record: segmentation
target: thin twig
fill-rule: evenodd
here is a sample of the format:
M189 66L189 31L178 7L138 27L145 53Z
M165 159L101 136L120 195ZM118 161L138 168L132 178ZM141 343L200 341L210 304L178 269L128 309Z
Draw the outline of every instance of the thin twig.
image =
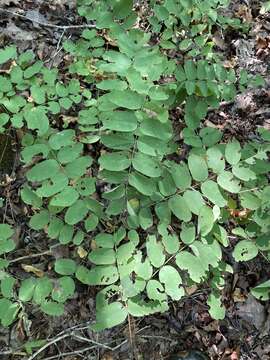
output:
M72 337L78 340L84 341L90 343L91 343L95 346L92 346L88 349L92 348L101 347L111 351L114 352L128 342L128 340L127 339L122 342L114 347L111 347L105 344L100 343L94 340L89 339L74 333L74 327L67 329L65 334L59 335L50 341L34 353L28 360L32 360L36 358L39 354L48 348L49 346L54 345L58 342L68 337ZM150 326L146 326L135 333L137 334L149 327ZM58 356L48 358L45 360L51 360L55 358L60 355L56 355ZM84 327L79 328L84 330ZM79 329L78 327L75 331ZM87 351L86 349L83 351ZM7 353L10 354L10 352Z
M87 351L95 349L98 346L90 346L79 350L75 350L71 352L67 352L59 354L44 358L43 360L53 360L59 358L61 355L61 357L65 356L78 355Z
M40 21L26 16L6 9L0 8L0 12L12 15L26 20L31 21L38 24L42 26L64 30L71 29L90 28L95 28L96 26L95 24L91 24L75 25L57 25L45 22Z
M72 337L79 340L94 344L111 351L114 349L112 347L108 346L105 344L100 343L96 341L79 335L72 333Z
M44 255L52 255L51 249L40 253L28 255L16 258L12 260L7 260L10 262L8 263L13 263L21 261L27 259L38 257L40 257Z
M9 355L16 356L24 356L27 354L24 352L15 351L11 350L6 351L0 352L0 357L5 355L5 356Z
M133 347L133 338L134 336L132 330L131 317L129 313L128 315L128 321L129 335L129 339L131 347L132 349Z
M60 243L56 243L50 247L50 250L46 250L46 251L35 254L26 255L21 257L19 257L15 259L10 260L6 259L10 262L8 263L13 263L18 262L23 260L32 258L39 257L46 255L52 255L52 249L62 246L62 244Z
M176 340L174 339L158 335L139 335L139 337L149 339L153 338L154 339L159 339L173 342L174 341Z
M42 352L47 348L52 345L64 339L65 338L69 337L72 334L65 334L63 335L58 337L54 339L53 339L49 342L43 346L38 350L31 356L30 356L28 360L33 360L35 358Z
M55 59L58 54L60 53L63 48L63 46L61 46L61 43L63 39L64 33L65 35L66 30L64 29L62 32L62 33L58 41L56 49L54 53L51 58L45 61L45 63L48 62L50 62L49 67L50 70L51 68L54 64ZM70 35L69 38L71 37Z

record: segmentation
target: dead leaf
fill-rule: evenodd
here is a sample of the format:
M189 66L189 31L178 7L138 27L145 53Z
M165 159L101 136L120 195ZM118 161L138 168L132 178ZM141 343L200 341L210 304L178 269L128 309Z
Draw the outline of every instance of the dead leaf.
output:
M246 6L247 5L240 5L238 9L238 10L235 15L239 18L243 20L248 23L252 21L253 20L252 11L251 13L251 8Z
M239 354L238 353L240 352L235 351L234 350L230 356L231 360L239 360Z
M214 43L215 43L216 46L223 50L227 49L226 48L226 45L224 40L219 32L215 32L212 38Z
M79 246L77 250L77 252L80 258L84 258L86 257L88 253L83 247Z
M209 323L210 324L204 326L203 328L206 332L210 332L214 331L219 332L219 322L216 320L213 321Z
M44 276L44 272L41 270L31 265L22 264L21 266L23 269L24 270L29 273L33 273L38 277L42 277Z
M186 290L185 288L187 294L190 295L194 294L198 289L198 286L195 284L191 286L186 288Z
M258 329L261 329L264 324L266 320L266 315L265 310L263 305L258 301L250 294L249 295L245 303L241 303L237 304L237 314L240 318L253 325Z
M76 123L78 121L78 117L70 116L69 116L64 115L60 116L60 118L65 124Z
M223 65L224 65L225 68L233 68L231 69L235 68L236 64L237 66L237 57L232 57L231 59L224 61Z
M234 302L244 302L246 301L246 297L241 293L241 289L240 288L236 288L233 293L233 298Z
M113 360L114 358L112 354L113 353L105 353L101 359L102 360Z
M8 6L12 4L15 5L19 5L19 1L21 0L1 0L1 6Z
M265 49L269 46L270 42L270 38L269 37L265 37L257 36L256 41L256 49Z
M18 27L13 23L9 23L9 25L4 29L3 33L7 35L9 37L14 40L21 41L31 41L35 38L34 37L32 32L28 30L26 31Z
M48 22L46 18L37 10L27 10L25 15L28 19L32 20L34 28L35 27L39 27L38 23L45 24Z

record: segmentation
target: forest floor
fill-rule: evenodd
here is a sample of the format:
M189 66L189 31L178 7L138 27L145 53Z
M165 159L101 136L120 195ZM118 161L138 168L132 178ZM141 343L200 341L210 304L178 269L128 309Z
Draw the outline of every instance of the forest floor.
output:
M200 350L214 360L270 360L270 311L269 302L260 302L248 294L250 288L270 277L270 264L262 257L244 264L235 263L228 253L235 274L228 276L224 293L224 300L227 310L226 318L221 321L211 320L205 300L208 291L208 287L190 289L190 294L180 301L172 303L169 312L140 319L132 319L129 323L98 333L93 333L87 325L94 320L95 314L94 291L85 286L79 288L76 297L70 301L65 310L65 315L59 318L50 318L29 307L27 314L29 318L21 318L8 329L0 328L0 356L1 360L12 359L24 360L40 359L44 360L63 359L67 360L88 359L114 360L127 359L169 359L172 354L178 354L191 349ZM209 112L205 122L221 129L229 136L233 135L240 139L254 139L257 126L262 125L270 130L270 77L269 73L270 47L270 14L260 15L256 1L233 1L229 11L233 16L240 17L251 26L249 33L234 32L223 34L217 30L212 37L218 51L225 55L227 66L239 69L246 69L255 74L262 74L266 81L264 87L256 90L250 89L237 97L233 103L222 104L218 110ZM48 66L65 69L65 54L62 50L63 40L69 38L75 39L81 31L75 28L65 29L58 27L39 25L43 22L58 25L82 24L83 19L76 16L76 0L0 0L0 47L14 42L21 52L31 48ZM19 145L15 138L8 142L0 138L0 154L3 159L0 170L0 177L5 173L9 175L9 182L0 188L0 195L8 197L9 205L5 215L11 217L16 226L17 243L23 236L26 247L17 247L12 271L18 275L22 270L22 263L42 268L48 265L48 258L31 256L48 250L47 238L26 228L27 219L23 206L19 201L19 189L23 179L21 174L18 151ZM27 340L44 340L33 351L33 355L27 355L23 346ZM14 12L24 16L13 16ZM57 251L64 251L60 246Z

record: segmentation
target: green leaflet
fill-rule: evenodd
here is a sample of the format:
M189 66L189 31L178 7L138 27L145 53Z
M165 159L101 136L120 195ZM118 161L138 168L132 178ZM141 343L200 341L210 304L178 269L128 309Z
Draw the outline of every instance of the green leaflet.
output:
M232 172L234 175L234 176L243 181L255 180L256 178L256 176L254 172L247 167L243 166L239 165L241 164L237 164L232 167Z
M208 298L207 303L208 304L210 308L209 312L212 317L218 320L221 319L221 320L224 319L225 315L225 309L223 305L222 304L220 297L216 294L211 293Z
M171 197L168 202L169 207L175 216L179 219L185 222L189 222L191 219L191 213L184 198L180 195L176 195L172 197Z
M45 181L43 181L41 187L36 190L36 194L40 197L50 197L56 194L64 189L68 184L68 179L65 175L64 173L58 172L49 179Z
M150 196L157 190L156 184L154 180L147 178L147 177L136 172L134 172L129 175L129 184L139 191L141 193L145 195Z
M189 169L194 180L202 182L200 181L202 181L206 180L208 176L208 170L206 162L204 158L195 154L191 154L188 158L188 163Z
M145 175L151 177L159 177L161 174L161 169L158 161L154 158L141 153L137 153L132 160L132 164L135 169L136 170Z
M2 64L6 62L11 59L14 59L16 57L17 51L15 46L10 46L5 48L0 51L0 64Z
M119 107L121 107L133 110L140 109L143 105L144 101L144 97L130 90L121 91L117 90L113 90L110 94L109 93L108 100Z
M120 302L114 302L103 307L99 310L97 312L96 324L91 327L95 330L98 331L115 326L122 323L126 318L128 313L127 314L127 310L124 307Z
M119 74L120 75L124 75L131 64L131 62L128 56L119 52L112 50L108 50L110 51L106 51L103 55L103 59L108 61L111 63L104 63L99 66L100 69L109 72L114 72Z
M171 173L174 181L176 185L179 189L184 190L190 187L191 185L191 178L190 174L186 165L182 163L181 165L175 164L174 163L170 170Z
M49 222L49 213L47 210L43 210L31 217L29 224L30 227L35 230L40 230L44 228Z
M246 192L242 194L241 193L240 198L241 204L243 208L245 208L253 210L257 210L261 205L262 204L260 199L254 194L253 194L250 192Z
M27 124L28 128L33 130L37 130L37 135L41 136L45 135L49 128L49 120L44 108L40 107L35 107L30 110L23 113L25 119Z
M61 316L64 312L64 308L62 304L51 301L46 301L41 304L41 310L46 314L53 316Z
M73 225L81 221L87 215L88 211L88 209L84 201L79 199L69 207L65 215L65 222L70 225Z
M42 181L53 177L59 171L59 167L58 163L54 160L52 159L50 160L46 160L36 165L31 169L27 172L27 177L29 181Z
M247 261L252 259L257 256L258 252L258 249L254 243L249 240L240 240L242 241L238 242L234 249L233 254L234 257L236 261Z
M20 301L24 302L29 301L32 299L34 292L36 284L36 279L29 277L31 278L26 279L22 281L21 286L19 292L19 297Z
M270 295L270 280L268 280L258 285L254 288L251 291L252 295L258 299L261 300L268 300Z
M74 140L75 136L75 131L71 129L67 129L52 135L49 140L49 144L52 149L57 150L65 146L73 145Z
M66 276L59 278L52 292L51 296L53 300L59 303L63 303L73 296L75 291L75 284L72 278L67 276Z
M165 255L163 251L163 247L161 242L157 242L156 237L151 235L150 237L149 235L147 242L146 241L147 252L149 259L152 265L157 268L161 267L165 261Z
M79 266L77 269L76 274L76 278L84 284L91 285L107 285L115 283L118 279L119 275L116 266L109 265L107 266L97 266L90 270L86 268L83 266Z
M114 264L115 262L115 253L113 249L97 249L95 250L94 250L89 254L88 259L93 263L97 265L107 265Z
M199 233L203 236L206 236L212 229L214 225L214 216L213 212L211 208L205 205L201 207L198 217L198 229Z
M106 129L122 132L131 132L137 129L137 119L133 111L115 111L113 112L109 112L103 120L103 124Z
M68 163L65 167L65 173L68 177L73 179L76 178L82 177L86 172L86 169L92 165L92 158L89 156L83 156Z
M202 242L195 241L191 246L194 255L186 251L183 251L176 255L176 263L179 268L187 270L191 279L199 284L202 280L207 274L210 265L213 267L217 267L219 262L221 258L221 250L217 242L212 243L214 244L209 245L201 243Z
M156 138L164 141L168 141L171 138L172 134L171 129L171 125L168 123L163 124L156 119L151 118L147 117L142 122L140 128L140 132L144 135Z
M195 227L193 224L189 223L187 224L183 223L182 226L180 234L180 237L183 242L184 243L188 245L192 244L195 239L196 231Z
M126 154L120 153L113 153L109 154L106 154L102 155L99 159L100 166L104 169L111 171L121 171L126 169L130 166L131 162L131 161Z
M5 298L1 298L0 301L0 313L1 325L5 327L11 325L16 318L16 316L19 310L19 304L15 303L13 303L9 300Z
M50 205L53 206L67 207L70 206L75 203L76 200L78 199L79 195L75 189L72 187L68 186L66 187L65 187L63 191L53 197L50 202Z
M55 271L60 274L63 275L71 275L75 272L76 268L76 264L74 260L70 259L65 259L64 258L56 260L55 265Z
M206 182L202 183L201 188L203 194L214 204L220 207L222 207L226 206L227 202L226 200L221 193L219 188L216 182L211 180L207 180Z
M241 185L240 185L238 180L234 179L233 174L228 171L223 171L218 175L217 180L218 185L225 190L232 193L238 193L241 189Z
M222 172L225 168L225 162L223 154L217 146L215 146L208 149L207 150L207 162L209 167L213 172L218 174L218 173Z
M232 165L235 165L240 161L241 157L241 148L240 144L237 140L233 140L226 145L225 152L225 157L228 163Z
M184 296L184 289L179 285L182 284L182 280L177 270L171 266L167 265L163 267L162 267L160 271L159 272L159 279L161 283L164 283L165 287L165 292L174 300L180 300L180 298Z
M184 192L183 197L189 209L193 214L198 215L200 211L200 210L205 203L202 196L199 191L195 190L188 190Z

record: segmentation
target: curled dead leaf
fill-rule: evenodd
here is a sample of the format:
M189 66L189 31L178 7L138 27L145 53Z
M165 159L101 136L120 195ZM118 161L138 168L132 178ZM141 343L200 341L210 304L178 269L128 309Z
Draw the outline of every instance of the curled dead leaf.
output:
M80 258L85 258L87 256L88 252L81 246L79 246L77 250L77 252Z
M29 273L33 273L38 277L42 277L44 276L44 272L41 270L31 265L22 264L21 266L23 269L25 271Z

